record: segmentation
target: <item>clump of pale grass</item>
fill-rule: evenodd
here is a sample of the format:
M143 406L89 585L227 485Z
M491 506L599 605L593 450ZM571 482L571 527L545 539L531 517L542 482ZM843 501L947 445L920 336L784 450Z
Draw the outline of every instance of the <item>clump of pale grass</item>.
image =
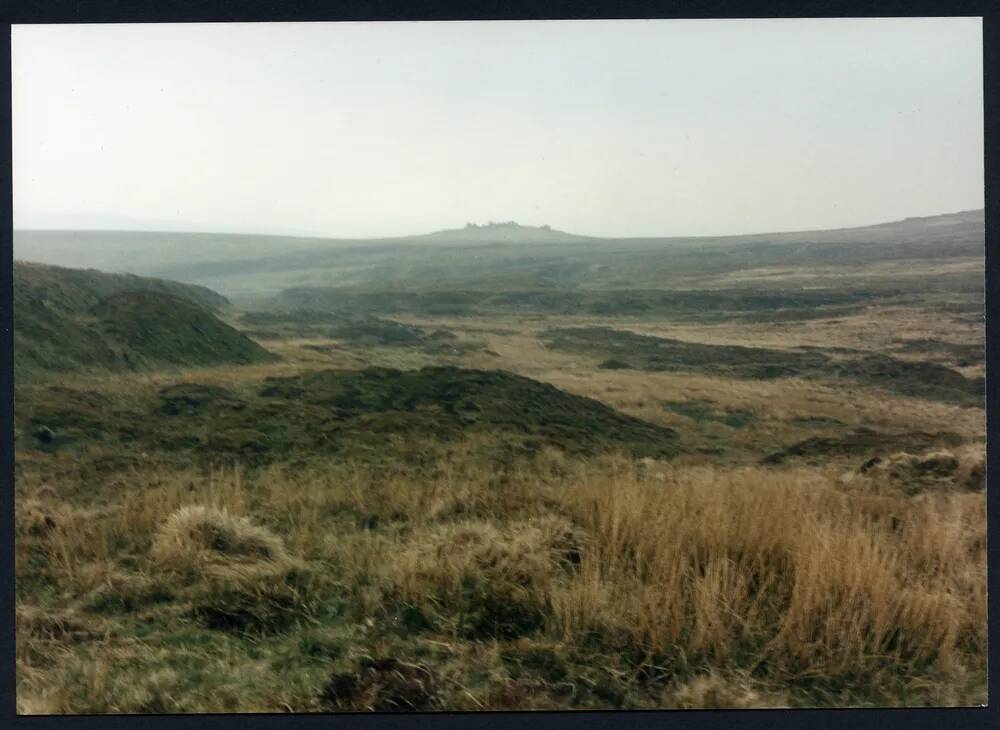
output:
M285 630L308 618L316 607L313 600L313 576L304 563L288 554L281 539L265 528L254 524L246 518L234 516L224 510L197 505L183 507L171 515L156 535L149 555L154 563L191 581L185 592L193 605L192 613L207 627L240 633L273 633Z
M477 521L440 524L416 534L386 568L385 574L396 600L418 604L430 602L430 611L458 616L457 631L465 634L511 637L539 630L544 623L553 583L561 573L579 560L580 545L585 539L582 531L563 517L549 515L505 524Z
M265 528L254 524L246 518L231 515L227 510L195 505L181 507L167 519L155 536L150 555L153 561L164 568L180 573L197 574L225 578L255 575L278 574L295 567L295 562L289 555L281 539Z
M505 524L482 521L466 521L440 524L417 534L403 549L389 568L389 574L407 597L416 597L426 590L457 583L470 576L483 575L545 590L559 563L564 560L572 562L585 535L567 519L552 514L540 517Z

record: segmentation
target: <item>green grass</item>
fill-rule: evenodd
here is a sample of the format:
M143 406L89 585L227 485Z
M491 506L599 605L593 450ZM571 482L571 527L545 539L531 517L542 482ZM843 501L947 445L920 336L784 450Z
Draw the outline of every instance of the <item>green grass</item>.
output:
M54 372L86 370L138 370L173 365L264 362L276 357L216 317L213 311L229 303L224 298L204 288L128 275L116 275L20 263L14 271L15 371L20 382Z

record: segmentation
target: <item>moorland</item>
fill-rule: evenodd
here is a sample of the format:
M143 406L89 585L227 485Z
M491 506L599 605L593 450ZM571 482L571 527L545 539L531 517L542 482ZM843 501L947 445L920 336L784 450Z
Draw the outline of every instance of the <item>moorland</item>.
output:
M984 213L971 211L859 228L716 238L602 239L507 223L383 240L85 231L16 231L14 268L17 704L19 713L280 712L975 705L986 702L986 609Z

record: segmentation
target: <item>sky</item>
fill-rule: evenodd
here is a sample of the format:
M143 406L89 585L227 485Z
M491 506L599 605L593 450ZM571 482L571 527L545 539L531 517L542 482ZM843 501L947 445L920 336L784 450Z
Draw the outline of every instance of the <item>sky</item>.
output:
M12 28L14 227L104 228L376 237L420 233L478 223L509 220L597 236L714 235L843 227L984 207L982 34L979 18L894 19L451 22L107 25L22 25Z

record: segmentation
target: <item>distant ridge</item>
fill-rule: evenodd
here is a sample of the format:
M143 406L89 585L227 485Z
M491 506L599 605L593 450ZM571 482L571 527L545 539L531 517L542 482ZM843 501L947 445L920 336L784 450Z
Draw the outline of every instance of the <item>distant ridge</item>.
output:
M959 245L967 256L982 253L985 215L983 208L933 216L916 217L858 227L719 236L597 237L570 233L544 225L532 226L511 222L476 224L418 235L377 238L308 238L246 234L74 230L70 231L14 230L14 258L51 264L157 276L204 285L231 294L279 290L291 285L354 285L394 276L455 279L455 266L471 266L477 259L484 268L480 276L492 279L499 273L496 257L558 257L583 255L574 249L588 249L594 276L604 271L605 284L636 286L636 276L662 281L664 273L673 269L677 261L658 270L627 263L630 256L646 256L654 248L666 255L689 251L688 256L705 256L724 248L743 247L729 257L730 265L754 256L762 266L761 247L771 247L767 265L785 261L857 259L860 246L890 244L893 250L868 252L862 258L898 258L916 254L941 256L946 248L955 256ZM552 285L554 276L564 284L572 269L552 264L534 263L539 285ZM425 257L430 249L477 248L468 260L455 261L448 250ZM503 285L526 286L524 266L506 272L512 278ZM625 280L613 278L610 265L628 267ZM274 272L300 270L298 278L274 279ZM773 245L805 244L782 255ZM815 248L821 244L852 247L839 252ZM231 286L237 277L246 277L247 286ZM617 252L613 261L600 259L603 253ZM338 273L327 276L321 272L335 269Z

